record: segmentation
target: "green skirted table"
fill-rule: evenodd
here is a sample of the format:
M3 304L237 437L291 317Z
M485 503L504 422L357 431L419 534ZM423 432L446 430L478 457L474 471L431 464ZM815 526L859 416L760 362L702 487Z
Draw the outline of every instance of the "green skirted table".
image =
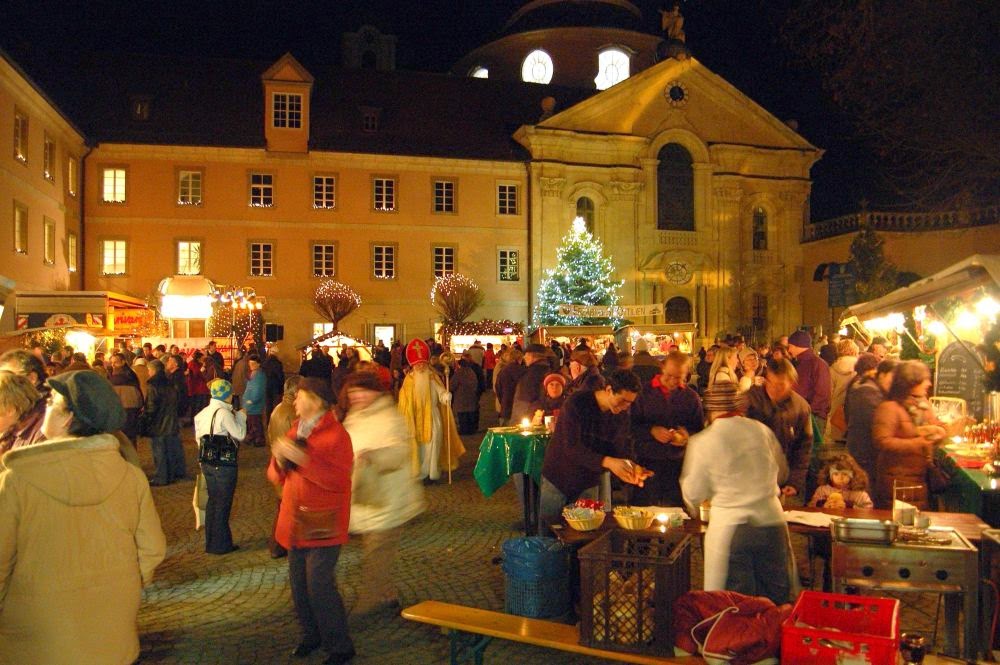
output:
M524 504L524 520L526 535L536 535L538 531L539 513L539 487L545 451L550 438L549 432L543 427L524 430L518 427L489 428L481 444L479 456L474 472L475 479L484 496L488 497L505 484L511 475L518 473L524 474L523 492Z
M954 458L945 450L939 447L936 452L938 458L946 469L950 471L952 479L950 486L943 494L949 510L972 513L977 515L992 527L996 528L1000 527L1000 479L989 476L980 469L962 467L957 465Z

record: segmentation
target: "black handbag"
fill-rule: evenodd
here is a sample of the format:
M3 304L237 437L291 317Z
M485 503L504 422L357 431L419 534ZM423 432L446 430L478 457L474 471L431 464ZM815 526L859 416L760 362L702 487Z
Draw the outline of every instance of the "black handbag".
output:
M198 443L199 449L199 462L207 465L226 467L237 467L239 444L229 434L214 434L214 421L218 411L213 414L210 426L210 432L201 436Z

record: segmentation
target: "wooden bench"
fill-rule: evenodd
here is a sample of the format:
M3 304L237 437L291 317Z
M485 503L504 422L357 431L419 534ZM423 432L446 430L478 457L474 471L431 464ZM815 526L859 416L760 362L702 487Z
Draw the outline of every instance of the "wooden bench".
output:
M701 657L664 657L616 652L580 645L579 626L528 618L465 606L429 600L404 609L401 614L405 619L437 626L446 629L450 638L451 664L455 665L472 659L475 665L482 665L484 651L493 638L502 639L599 658L642 665L696 665L706 663Z

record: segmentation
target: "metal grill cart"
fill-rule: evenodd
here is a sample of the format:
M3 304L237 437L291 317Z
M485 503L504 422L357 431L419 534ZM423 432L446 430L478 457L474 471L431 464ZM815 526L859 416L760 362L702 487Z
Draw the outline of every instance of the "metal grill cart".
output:
M979 652L978 589L978 551L966 538L952 528L932 527L924 531L901 529L897 540L888 544L858 539L852 542L839 540L835 531L832 552L833 583L836 594L851 591L874 592L926 592L940 594L944 597L945 623L944 652L949 655L958 655L960 612L964 623L962 656L973 660Z

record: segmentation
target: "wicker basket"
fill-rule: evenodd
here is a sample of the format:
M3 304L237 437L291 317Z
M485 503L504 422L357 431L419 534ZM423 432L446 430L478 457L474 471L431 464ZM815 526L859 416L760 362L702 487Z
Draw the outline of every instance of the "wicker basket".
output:
M600 527L603 523L605 519L606 513L598 510L592 518L586 519L574 519L564 514L563 516L568 525L572 528L578 531L591 531Z
M629 530L641 530L648 529L655 518L654 514L648 511L643 511L642 516L636 517L625 517L614 513L614 517L621 528Z

